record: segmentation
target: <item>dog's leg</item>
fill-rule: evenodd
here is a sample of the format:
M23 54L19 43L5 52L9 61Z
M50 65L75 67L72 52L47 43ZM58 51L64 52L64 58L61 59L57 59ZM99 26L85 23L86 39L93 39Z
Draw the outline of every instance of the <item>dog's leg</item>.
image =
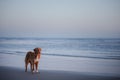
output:
M35 66L37 72L37 63L35 63Z
M30 63L31 67L31 71L33 75L34 72L34 63Z
M34 64L33 62L32 68L32 72L34 72Z
M32 63L30 63L31 72L33 73Z
M27 70L28 62L25 62L25 72L27 72Z
M36 72L38 72L38 62L35 63L36 68Z

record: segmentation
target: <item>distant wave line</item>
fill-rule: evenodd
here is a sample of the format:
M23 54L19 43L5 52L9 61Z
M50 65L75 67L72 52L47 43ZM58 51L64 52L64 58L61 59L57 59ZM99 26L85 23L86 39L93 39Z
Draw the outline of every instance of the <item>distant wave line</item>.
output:
M56 56L68 57L72 57L85 58L89 58L102 59L109 59L120 60L120 56L107 56L105 57L101 56L103 57L91 56L86 56L76 55L72 55L58 54L54 54L42 53L42 55ZM26 55L26 52L19 51L11 52L2 52L4 51L0 52L2 54L6 54L17 55ZM22 54L20 54L20 53L21 53ZM24 53L25 54L23 54L23 53Z
M73 55L69 55L57 54L51 54L43 53L45 54L41 54L44 55L56 56L69 57L79 57L80 58L81 57L86 58L90 58L103 59L111 59L120 60L120 56L115 57L117 56L113 57L114 56L105 57L99 57L87 56L83 56Z

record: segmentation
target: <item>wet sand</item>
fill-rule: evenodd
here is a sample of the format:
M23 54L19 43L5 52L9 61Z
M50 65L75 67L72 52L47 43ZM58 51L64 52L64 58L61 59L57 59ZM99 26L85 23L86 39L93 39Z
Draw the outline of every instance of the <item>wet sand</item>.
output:
M50 56L42 55L39 66L39 73L34 73L33 75L30 71L30 66L28 66L28 72L25 72L24 55L22 56L18 55L4 54L0 54L0 80L120 80L120 65L118 64L120 61L118 60L110 60L98 59L80 58L64 57L54 56Z
M41 72L37 73L32 74L29 70L28 72L24 72L24 69L17 68L11 67L0 66L0 80L119 80L120 78L120 77L116 77L104 76L100 76L84 74L79 72L66 71L62 71L48 70L41 70L39 71Z

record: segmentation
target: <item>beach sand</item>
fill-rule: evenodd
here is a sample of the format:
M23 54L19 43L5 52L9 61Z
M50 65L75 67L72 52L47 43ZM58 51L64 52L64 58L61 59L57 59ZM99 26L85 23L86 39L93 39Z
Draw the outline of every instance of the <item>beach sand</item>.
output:
M106 76L108 77L102 76L88 75L80 73L69 71L71 72L67 71L61 71L47 70L42 70L38 73L31 74L30 70L29 72L24 72L24 70L22 69L10 67L0 67L0 80L119 80L120 78L114 77L110 77Z
M61 57L53 56L47 56L43 55L40 62L39 69L39 73L36 73L32 74L29 69L28 72L25 72L24 61L24 56L15 55L5 54L0 54L0 62L1 60L0 67L0 80L120 80L119 71L120 70L116 69L118 67L119 69L119 64L118 66L114 68L109 65L111 65L116 66L118 63L118 60L112 61L104 61L104 68L103 66L97 67L100 66L95 62L99 62L100 65L102 61L97 60L91 63L92 60L82 59L79 60L83 62L75 62L80 59L72 58ZM110 71L108 72L109 69L115 69ZM96 69L95 70L92 70L92 67ZM98 68L100 68L100 70L97 69ZM108 67L108 69L108 71L107 68L105 67ZM27 68L30 69L30 67ZM103 68L103 71L100 71L102 70ZM116 61L117 63L115 63ZM94 62L94 66L93 64ZM97 64L98 66L96 66ZM110 66L109 68L108 66ZM70 63L71 62L73 63ZM85 64L86 63L88 64ZM105 64L106 63L108 64ZM84 64L86 65L83 65ZM88 67L85 67L86 66ZM111 72L112 71L114 72Z

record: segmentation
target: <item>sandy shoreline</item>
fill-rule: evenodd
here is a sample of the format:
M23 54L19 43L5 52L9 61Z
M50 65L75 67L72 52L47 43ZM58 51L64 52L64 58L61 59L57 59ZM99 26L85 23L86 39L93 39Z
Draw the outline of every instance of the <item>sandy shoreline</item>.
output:
M24 70L19 68L7 67L0 66L0 80L115 80L120 79L120 76L119 78L117 77L110 77L106 76L108 77L102 76L88 75L80 73L74 72L61 71L47 70L40 70L40 73L37 73L31 74L31 72L24 72Z
M100 59L96 60L96 59L72 58L65 57L53 56L48 56L42 55L39 66L40 75L39 73L32 75L29 69L31 68L29 67L28 66L28 71L26 74L24 71L25 67L24 66L24 55L22 56L18 55L4 54L0 54L0 62L1 60L0 67L0 80L34 80L115 80L120 79L120 69L119 60L104 60Z

